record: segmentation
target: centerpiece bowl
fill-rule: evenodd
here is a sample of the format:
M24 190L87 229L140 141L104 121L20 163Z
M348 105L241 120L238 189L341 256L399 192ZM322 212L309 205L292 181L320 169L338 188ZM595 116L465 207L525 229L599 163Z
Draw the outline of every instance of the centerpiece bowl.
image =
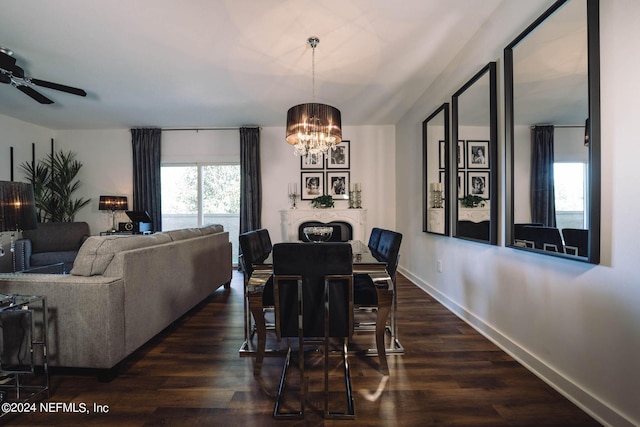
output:
M328 227L314 226L312 227L306 227L303 229L303 233L309 241L316 243L325 242L331 239L333 230L333 227Z

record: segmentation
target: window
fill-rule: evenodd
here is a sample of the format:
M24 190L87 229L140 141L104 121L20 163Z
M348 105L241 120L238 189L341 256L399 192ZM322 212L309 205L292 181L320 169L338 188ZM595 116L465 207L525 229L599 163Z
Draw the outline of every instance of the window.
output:
M163 165L161 169L162 201L162 230L170 230L200 226L210 224L223 224L225 231L229 232L230 241L237 241L239 230L240 191L240 164L182 164L180 165ZM233 262L237 264L237 245L233 245Z
M586 204L585 191L587 172L587 164L583 163L554 163L554 184L557 228L586 228Z

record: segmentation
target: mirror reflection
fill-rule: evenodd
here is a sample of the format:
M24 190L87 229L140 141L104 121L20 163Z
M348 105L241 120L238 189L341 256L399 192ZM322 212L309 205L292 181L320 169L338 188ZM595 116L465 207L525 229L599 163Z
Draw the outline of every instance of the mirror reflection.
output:
M423 185L424 189L423 194L423 231L436 234L449 235L449 210L446 202L449 198L449 138L449 103L444 103L423 122L423 162L424 174Z
M554 5L533 30L510 48L511 59L505 61L505 67L512 65L512 125L506 136L511 138L512 193L511 240L506 242L513 246L549 254L589 259L592 190L591 175L593 162L588 137L590 129L587 0L572 0Z
M487 243L497 244L497 184L496 180L497 146L496 142L497 132L496 75L495 63L491 62L453 96L453 137L451 145L455 167L455 191L456 223L455 236Z

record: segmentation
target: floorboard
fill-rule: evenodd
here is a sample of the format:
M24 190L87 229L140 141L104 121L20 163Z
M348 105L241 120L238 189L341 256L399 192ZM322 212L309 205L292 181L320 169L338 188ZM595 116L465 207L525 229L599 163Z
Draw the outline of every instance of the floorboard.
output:
M319 354L307 354L308 389L307 412L304 420L276 422L272 417L274 399L283 362L283 357L267 357L259 377L253 377L253 357L239 357L238 350L243 339L242 275L235 271L231 290L221 289L122 363L117 376L109 382L101 381L93 371L52 370L50 402L86 404L90 414L70 412L65 408L53 413L37 412L0 418L0 424L15 426L262 426L279 425L458 426L598 426L597 422L494 345L405 278L398 276L398 318L400 342L405 346L405 354L389 356L390 376L384 376L379 372L377 358L354 353L349 358L355 395L356 421L322 420L322 360ZM343 402L340 357L332 357L331 400L334 410L339 410ZM287 407L294 407L298 401L297 371L291 371L291 386L287 398ZM364 349L374 346L372 333L360 333L355 338L355 346ZM94 405L102 405L103 412L94 412Z

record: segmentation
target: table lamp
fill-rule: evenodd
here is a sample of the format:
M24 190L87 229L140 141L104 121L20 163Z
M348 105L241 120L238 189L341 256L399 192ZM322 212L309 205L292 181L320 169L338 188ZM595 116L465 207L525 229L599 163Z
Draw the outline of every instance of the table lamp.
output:
M14 240L15 232L37 228L37 219L33 188L31 184L18 182L6 181L0 181L0 232L11 232L11 251L13 255L13 269L15 273L15 261ZM4 256L5 252L0 241L0 256Z
M115 211L124 211L128 210L128 204L126 196L100 196L99 201L99 210L106 210L111 211L112 217L112 228L109 232L114 233L117 231L115 224Z

